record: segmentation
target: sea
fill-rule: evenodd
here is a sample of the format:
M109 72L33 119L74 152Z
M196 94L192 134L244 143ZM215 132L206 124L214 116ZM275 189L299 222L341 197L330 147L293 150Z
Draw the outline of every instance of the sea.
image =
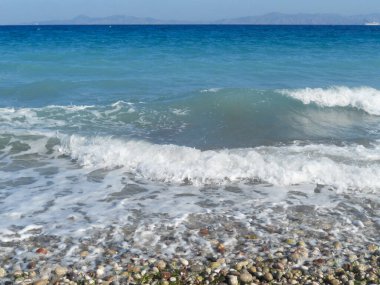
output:
M279 240L286 236L318 240L318 235L323 229L336 238L358 246L365 242L380 244L380 26L246 26L234 25L108 26L0 26L0 256L15 252L22 259L28 254L31 240L35 246L50 244L50 250L62 260L75 261L82 245L113 245L132 254L147 256L205 256L212 253L216 240L226 246L226 254L256 252L257 248L241 242L241 236L253 233L262 239ZM208 240L198 235L200 228L214 233L214 239ZM92 250L94 258L103 252Z

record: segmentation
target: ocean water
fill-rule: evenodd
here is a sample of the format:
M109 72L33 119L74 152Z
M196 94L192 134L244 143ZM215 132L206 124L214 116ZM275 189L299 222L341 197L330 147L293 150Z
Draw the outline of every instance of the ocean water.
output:
M227 224L238 229L217 236L233 249L238 246L239 232L254 232L264 236L263 225L273 225L288 231L298 226L293 218L302 214L304 227L315 230L327 223L334 226L333 234L339 238L355 233L355 238L379 243L380 213L380 28L375 26L28 26L24 27L0 27L0 239L3 253L11 251L11 247L32 238L52 235L66 241L58 249L69 260L85 239L119 243L133 252L148 254L154 253L191 255L196 247L212 250L211 241L188 237L202 227L213 227L222 233Z

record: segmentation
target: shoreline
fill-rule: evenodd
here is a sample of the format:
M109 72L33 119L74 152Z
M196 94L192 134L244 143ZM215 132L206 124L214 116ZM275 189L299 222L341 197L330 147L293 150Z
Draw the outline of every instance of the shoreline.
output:
M238 233L237 244L233 246L218 239L218 228L208 227L193 230L193 235L185 238L207 241L211 244L211 249L204 247L203 251L195 248L191 255L179 252L169 257L163 253L155 252L154 248L147 248L149 252L138 254L121 242L105 241L95 235L90 239L83 239L80 245L74 245L69 249L64 249L59 237L39 235L20 242L1 244L3 250L7 244L9 250L8 254L3 254L0 263L0 284L32 284L36 285L53 284L203 284L308 284L312 285L323 284L353 284L380 284L380 250L378 244L368 241L358 241L355 234L339 240L334 236L332 228L325 227L318 232L304 231L305 224L294 222L288 233L277 233L275 228L267 228L268 235L257 235L253 233ZM75 257L70 261L63 261L63 256L68 254ZM243 231L235 225L228 231ZM276 235L283 236L276 240L272 238Z
M149 215L135 211L124 224L110 223L99 228L95 223L78 235L70 234L70 219L66 221L65 235L61 226L54 229L47 224L37 229L30 226L0 241L0 284L31 284L35 285L54 284L161 284L165 285L186 284L307 284L311 285L324 284L340 285L380 284L380 241L378 236L380 224L377 219L378 202L370 196L364 198L354 192L341 193L322 187L297 192L296 187L273 200L267 200L268 191L248 191L251 200L244 203L242 198L238 206L235 195L245 195L243 189L229 187L227 192L206 190L203 200L192 203L202 206L204 210L189 212L181 218L154 212ZM225 195L230 199L215 209L213 203ZM188 200L186 195L175 200L178 207L184 207L178 199Z
M322 248L311 246L309 241L288 239L283 241L283 250L279 250L272 254L269 247L262 249L262 254L255 257L242 255L237 259L233 260L224 257L225 249L222 244L217 244L214 251L218 254L202 260L191 260L181 257L174 257L166 260L153 257L147 258L120 252L112 248L104 249L104 260L91 260L89 251L84 250L80 252L80 260L75 264L62 265L58 263L48 263L51 256L48 248L39 248L30 254L36 257L23 265L21 269L19 264L12 269L5 269L0 266L0 284L33 284L37 285L50 284L228 284L232 285L243 284L345 284L380 284L380 251L378 245L370 244L366 245L366 250L351 251L352 244L343 244L332 240ZM206 230L202 229L200 234L206 234Z

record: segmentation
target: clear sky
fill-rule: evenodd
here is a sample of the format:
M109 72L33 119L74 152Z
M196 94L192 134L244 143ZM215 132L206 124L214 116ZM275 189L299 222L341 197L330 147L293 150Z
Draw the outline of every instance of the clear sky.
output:
M194 21L211 20L264 14L272 12L291 13L336 13L346 15L359 14L380 13L380 0L0 0L0 24L13 24L37 21L70 19L79 15L84 15L96 17L100 16L123 15L141 17L151 17L166 20L186 20Z

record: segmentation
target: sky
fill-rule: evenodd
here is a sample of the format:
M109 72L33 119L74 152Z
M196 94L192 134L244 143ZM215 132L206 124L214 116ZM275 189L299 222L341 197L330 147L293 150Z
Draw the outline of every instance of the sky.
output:
M27 23L39 21L71 19L79 15L86 15L92 17L99 17L115 15L122 15L140 17L150 17L165 20L204 21L238 17L260 15L271 12L290 13L335 13L345 15L380 13L380 0L0 0L0 24L10 24Z

